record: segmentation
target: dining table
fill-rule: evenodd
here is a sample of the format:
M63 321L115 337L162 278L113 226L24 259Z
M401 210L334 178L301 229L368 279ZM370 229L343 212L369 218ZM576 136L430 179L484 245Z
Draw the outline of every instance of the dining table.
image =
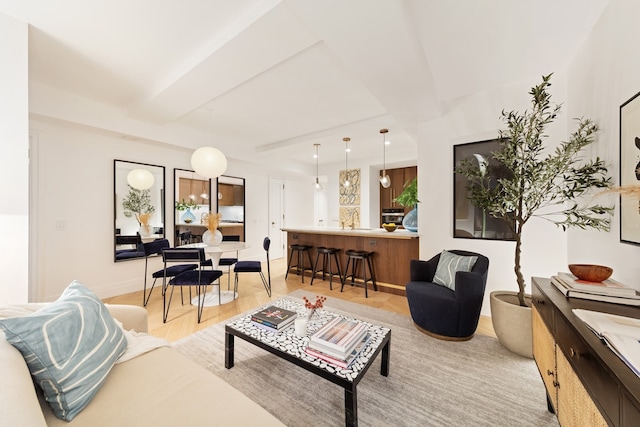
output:
M237 252L249 248L250 244L240 241L221 241L218 245L212 246L207 245L204 243L194 243L178 246L181 248L204 248L205 254L209 256L212 262L212 270L219 270L219 263L223 253L230 252ZM234 290L229 289L225 291L220 290L220 302L218 299L218 292L211 291L206 294L204 302L204 306L212 306L224 304L233 301L237 296ZM191 305L198 305L198 296L191 298ZM221 286L220 279L212 286Z

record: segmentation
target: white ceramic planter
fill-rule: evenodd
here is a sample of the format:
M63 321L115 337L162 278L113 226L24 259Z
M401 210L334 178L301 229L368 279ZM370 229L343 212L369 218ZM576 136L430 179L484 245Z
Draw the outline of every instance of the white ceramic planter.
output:
M526 307L520 306L518 300L517 293L510 291L495 291L490 294L490 303L492 322L494 330L501 344L510 351L521 356L533 359L532 346L531 296L525 295L526 303L530 306Z

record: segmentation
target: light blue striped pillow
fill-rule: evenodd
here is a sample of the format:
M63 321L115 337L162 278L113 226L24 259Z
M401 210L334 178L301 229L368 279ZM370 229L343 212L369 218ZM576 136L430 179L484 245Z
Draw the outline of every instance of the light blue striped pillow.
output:
M434 283L450 288L451 290L455 290L455 276L457 271L471 271L477 260L478 256L461 256L447 251L443 251L440 256L439 260L433 280Z
M70 421L88 404L102 385L117 358L125 352L127 345L126 338L107 309L95 294L75 280L65 290L57 301L27 316L0 320L0 330L4 331L7 341L21 352L35 381L42 389L46 399L58 418Z

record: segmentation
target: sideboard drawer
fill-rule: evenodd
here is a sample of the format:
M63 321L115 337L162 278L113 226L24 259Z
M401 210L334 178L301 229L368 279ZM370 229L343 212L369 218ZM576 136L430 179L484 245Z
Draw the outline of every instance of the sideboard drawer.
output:
M619 390L616 382L597 359L589 345L582 339L562 316L556 316L556 333L558 345L575 372L582 382L593 400L609 423L615 425L620 425L619 406Z
M620 425L624 427L635 427L640 425L640 408L638 408L637 403L632 400L627 393L623 393L621 411L621 421Z
M540 316L543 320L547 327L552 334L555 331L554 314L553 306L548 299L548 298L537 286L533 286L532 291L532 303L536 308Z

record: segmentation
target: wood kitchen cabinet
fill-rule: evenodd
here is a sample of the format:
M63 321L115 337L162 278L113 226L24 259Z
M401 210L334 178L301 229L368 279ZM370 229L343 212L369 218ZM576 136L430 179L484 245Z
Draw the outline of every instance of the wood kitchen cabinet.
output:
M417 166L400 168L391 169L387 169L387 173L391 181L390 187L385 189L380 185L380 209L403 207L392 200L401 194L404 189L405 183L410 183L413 179L417 177ZM406 214L414 207L404 207ZM382 171L378 172L381 176Z
M191 194L196 196L195 202L198 204L209 204L209 201L200 197L201 193L209 194L209 180L204 180L185 178L179 178L178 200L175 200L180 202L182 201L189 202Z
M243 187L238 185L226 184L219 183L218 186L218 202L220 206L240 206L244 205L244 194Z
M233 186L229 184L218 184L218 204L221 206L232 206L235 204L234 197Z
M579 319L573 314L572 309L578 308L640 318L640 314L635 307L571 298L567 298L552 285L549 279L532 278L532 321L534 358L546 389L549 409L556 413L561 426L640 426L640 379Z

